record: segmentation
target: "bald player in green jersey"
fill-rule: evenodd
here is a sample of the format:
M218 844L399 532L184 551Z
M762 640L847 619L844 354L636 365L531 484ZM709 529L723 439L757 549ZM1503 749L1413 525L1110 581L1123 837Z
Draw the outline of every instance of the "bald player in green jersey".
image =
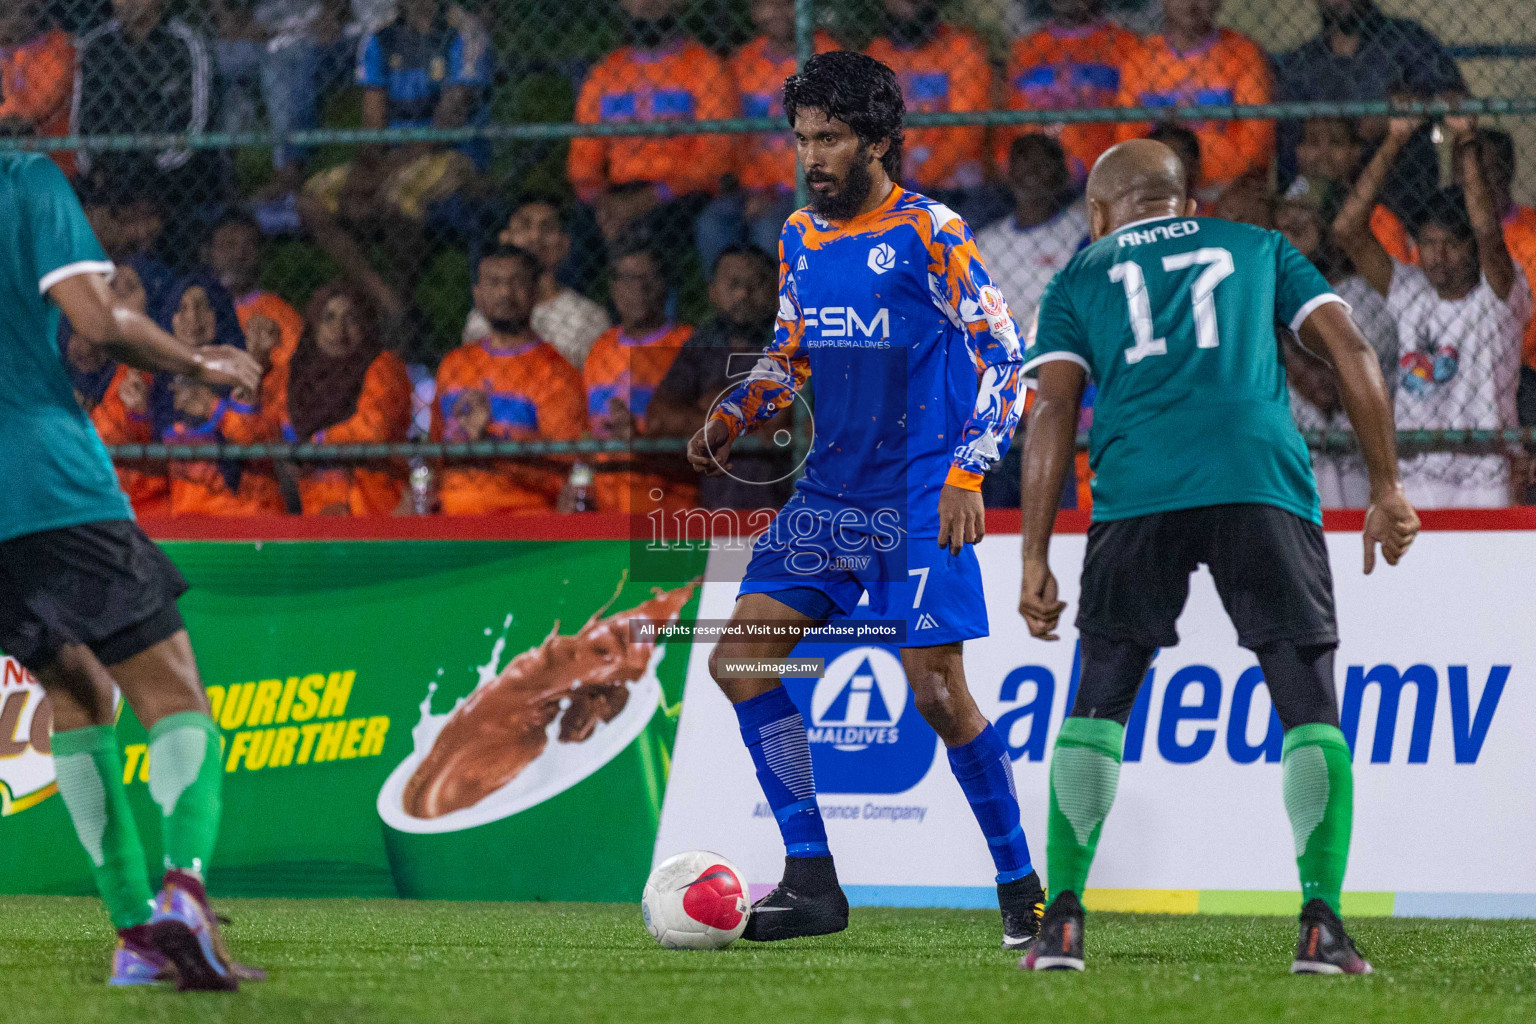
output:
M1047 856L1051 892L1039 939L1020 965L1029 969L1083 969L1083 914L1080 898L1118 780L1126 721L1155 651L1177 643L1176 625L1196 565L1206 563L1241 644L1256 654L1283 728L1282 779L1302 886L1301 935L1291 970L1298 973L1368 973L1372 967L1357 951L1337 915L1353 817L1350 753L1340 729L1332 664L1337 638L1331 577L1317 495L1305 446L1291 417L1276 329L1291 329L1308 349L1333 366L1370 474L1372 503L1366 517L1364 570L1371 572L1377 544L1394 565L1416 537L1418 521L1399 484L1391 410L1376 356L1322 276L1277 232L1193 215L1182 167L1171 150L1149 139L1112 147L1094 166L1087 187L1093 241L1048 285L1024 357L1038 384L1023 451L1023 578L1019 608L1034 636L1051 641L1063 607L1046 558L1064 474L1071 457L1078 405L1090 375L1098 387L1090 442L1094 503L1080 597L1081 678L1074 704L1058 735L1051 766Z
M210 385L256 392L261 369L245 352L225 347L188 348L142 315L117 306L108 283L113 270L64 175L45 154L0 153L0 235L9 240L0 257L0 468L6 496L0 507L0 650L18 660L40 680L52 708L52 751L59 794L80 839L119 939L108 982L128 986L174 980L180 988L232 990L257 972L228 960L202 884L220 816L221 747L176 601L187 586L175 568L135 524L106 451L76 399L56 344L61 313L69 318L76 337L137 368L180 374ZM144 850L124 792L122 759L115 737L115 686L149 732L149 793L161 811L165 875L158 894L148 884Z

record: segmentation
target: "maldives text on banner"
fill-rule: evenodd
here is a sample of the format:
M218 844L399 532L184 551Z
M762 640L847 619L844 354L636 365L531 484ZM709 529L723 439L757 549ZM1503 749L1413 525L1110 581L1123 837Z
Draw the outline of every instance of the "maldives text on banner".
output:
M1536 802L1529 782L1536 777L1536 593L1536 532L1426 532L1402 565L1362 576L1359 534L1329 533L1342 639L1337 665L1343 729L1353 743L1355 772L1354 842L1346 881L1345 911L1353 914L1536 916ZM1180 645L1158 653L1127 730L1124 770L1096 863L1086 903L1106 909L1294 913L1299 901L1292 838L1281 796L1281 734L1253 655L1239 648L1207 572L1199 571L1179 625ZM809 729L820 800L841 877L854 901L868 904L994 906L991 859L935 736L913 707L896 649L877 645L803 645L795 654L826 658L824 677L786 682ZM1051 560L1069 609L1056 644L1031 639L1016 614L1020 569L1020 538L1001 534L982 541L980 556L993 635L965 645L971 692L1010 743L1024 819L1038 867L1044 868L1048 757L1078 675L1075 608L1085 537L1057 536ZM755 886L778 880L783 847L740 743L731 708L712 683L701 646L690 661L682 717L655 855L657 860L689 848L714 849L732 858ZM724 618L734 599L734 585L709 582L700 601L700 618ZM706 579L729 580L738 555L716 551Z

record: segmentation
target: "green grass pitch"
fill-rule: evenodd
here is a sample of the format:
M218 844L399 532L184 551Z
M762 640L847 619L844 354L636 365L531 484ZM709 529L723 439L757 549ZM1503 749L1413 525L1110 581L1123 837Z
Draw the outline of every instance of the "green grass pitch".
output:
M919 1022L1218 1022L1536 1022L1536 923L1373 919L1353 922L1358 940L1379 971L1371 978L1298 978L1286 974L1296 927L1283 919L1091 914L1088 925L1089 973L1024 975L996 945L1000 927L995 913L856 908L850 930L838 936L763 946L741 943L718 953L662 951L644 934L637 906L578 904L467 904L364 900L228 900L219 904L234 920L225 932L237 956L271 969L271 982L247 985L238 995L178 995L169 989L116 991L102 985L110 946L104 916L93 899L0 897L0 1019L10 1024L89 1022L337 1022L461 1024L553 1021L687 1024L741 1021L756 1024Z

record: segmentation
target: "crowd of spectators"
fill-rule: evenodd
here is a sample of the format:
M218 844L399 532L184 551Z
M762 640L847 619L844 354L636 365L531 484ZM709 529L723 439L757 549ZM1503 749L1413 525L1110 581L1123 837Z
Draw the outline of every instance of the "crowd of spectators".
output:
M340 164L280 139L259 185L241 190L229 152L217 149L55 151L119 270L114 289L189 343L243 343L270 368L262 394L237 398L107 363L62 332L61 351L104 438L114 443L482 441L686 437L771 335L776 299L776 237L794 202L794 158L787 134L684 134L585 137L570 141L562 189L527 189L492 175L493 148L484 140L360 145ZM1321 117L1281 123L1255 119L909 128L902 183L947 202L976 225L980 249L1021 320L1030 318L1047 281L1087 240L1081 185L1095 158L1116 141L1151 134L1179 151L1202 213L1278 228L1318 265L1350 303L1381 360L1401 429L1512 428L1536 400L1521 354L1536 367L1530 276L1536 273L1536 212L1514 202L1515 148L1510 135L1455 116L1438 125L1407 119ZM355 87L363 128L452 128L487 124L510 65L494 44L497 5L477 0L213 0L198 22L172 0L12 0L0 6L0 133L47 136L316 128L328 99ZM849 40L818 30L818 52L854 42L898 71L910 111L1043 110L1116 106L1156 109L1293 100L1453 99L1471 95L1454 58L1422 25L1382 14L1371 0L1313 0L1322 29L1292 52L1272 55L1220 21L1222 0L1147 0L1155 31L1140 35L1107 16L1105 0L1043 0L1043 19L1001 51L926 0L881 0L872 39ZM121 462L120 475L140 513L467 513L776 505L793 469L787 448L740 452L731 475L699 483L676 457L634 454L429 464L220 461ZM693 35L679 0L621 0L623 42L573 75L574 121L597 125L783 116L779 85L794 68L795 0L749 0L752 36L728 51ZM1526 499L1531 470L1517 450L1405 455L1409 496L1423 506L1501 505ZM441 355L425 350L418 290L432 256L450 246L471 255L460 347ZM1324 430L1347 428L1329 370L1282 336L1298 424ZM1325 506L1362 505L1366 477L1356 456L1320 454L1315 461ZM302 239L325 272L286 295L269 287L273 239ZM705 279L709 308L696 331L682 311L688 274ZM1017 466L1006 463L988 483L989 501L1016 502ZM1063 497L1069 507L1089 502L1085 461ZM1441 186L1441 142L1449 142L1450 181Z

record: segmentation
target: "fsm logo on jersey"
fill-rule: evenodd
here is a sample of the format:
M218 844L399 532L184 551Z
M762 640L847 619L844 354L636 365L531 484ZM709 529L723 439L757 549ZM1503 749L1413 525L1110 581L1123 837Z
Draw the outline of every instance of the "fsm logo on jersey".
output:
M825 657L827 666L821 679L785 680L791 696L805 719L818 793L894 794L911 789L926 775L933 762L937 737L915 708L897 651L883 646L806 643L797 648L796 656Z

